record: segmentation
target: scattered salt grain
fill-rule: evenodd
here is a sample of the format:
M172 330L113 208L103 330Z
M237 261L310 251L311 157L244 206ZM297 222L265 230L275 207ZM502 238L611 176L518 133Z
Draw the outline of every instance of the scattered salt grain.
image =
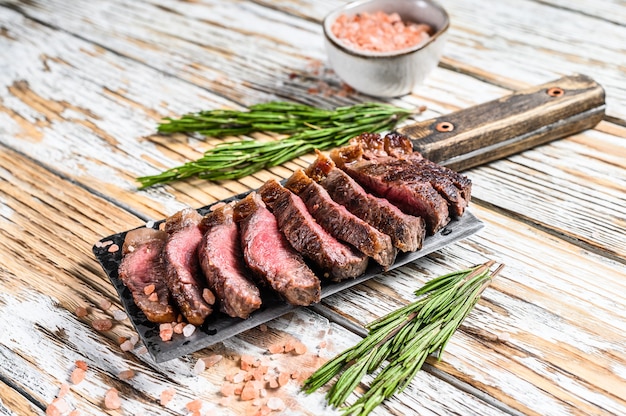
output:
M110 330L113 326L113 324L111 320L107 318L103 318L105 319L96 319L92 321L92 327L97 330L100 331L106 331Z
M207 288L204 288L202 295L204 300L210 305L213 305L215 302L215 297L212 291Z
M235 374L232 381L237 384L238 383L240 383L244 381L246 373L244 371L240 371L236 374Z
M287 372L282 372L278 377L278 382L279 386L283 387L284 386L289 382L290 378L290 374Z
M155 224L155 222L156 221L150 220L148 221L147 221L145 225L147 229L148 228L153 228Z
M158 294L155 292L152 292L148 298L149 301L153 302L157 302L158 300Z
M80 306L78 306L75 310L75 315L78 317L84 317L88 315L88 311L86 307Z
M195 326L191 324L186 324L183 329L183 333L184 337L189 337L195 332L196 328Z
M57 396L58 397L62 397L66 395L69 391L70 390L70 386L66 383L63 383L60 388L60 390Z
M134 377L135 376L135 372L132 370L122 370L118 375L119 378L123 380L128 380Z
M280 398L276 397L272 397L267 400L267 405L271 410L275 411L279 411L285 409L285 405L284 401Z
M185 326L186 326L185 324L181 322L182 323L173 323L173 329L174 333L179 334L183 334Z
M80 416L81 414L80 410L76 409L72 410L68 415L69 416Z
M175 396L176 392L173 388L169 387L171 388L166 389L161 392L160 399L160 403L162 406L166 406L172 399Z
M259 325L259 330L262 332L267 332L268 330L268 328L266 324L263 324Z
M76 385L83 381L84 380L86 371L84 369L76 367L72 372L70 378L72 384Z
M133 334L129 340L133 346L136 345L139 340L139 339L138 335L134 334Z
M241 393L240 399L243 401L249 401L259 397L259 390L260 390L256 382L252 381L248 381L244 386Z
M112 244L108 249L107 251L110 253L114 253L118 251L119 251L119 246L116 244Z
M268 351L272 354L276 354L281 353L285 351L285 347L284 344L273 344L268 347Z
M87 363L85 361L81 360L76 360L75 362L75 366L82 369L82 370L87 371L88 367Z
M206 368L212 367L223 359L223 355L215 354L201 359L205 362Z
M65 399L61 398L56 398L46 407L46 416L61 416L69 411L69 406Z
M199 412L201 409L203 404L201 400L197 399L186 404L186 409L191 412Z
M171 324L169 323L164 323L159 325L160 332L159 334L161 339L164 341L168 341L172 339L173 333L173 329Z
M302 355L306 353L307 351L307 346L300 342L296 342L298 343L295 343L294 352L298 355Z
M205 371L206 367L206 364L203 359L198 359L195 364L193 369L193 373L197 375L198 375Z
M227 382L222 385L220 392L224 397L233 396L235 391L236 386L233 383Z
M110 410L119 409L121 406L121 400L119 396L118 390L114 388L111 388L106 392L104 400L104 404L107 409L112 409Z
M127 319L127 315L124 311L120 310L115 310L113 313L113 318L117 321L122 321L126 319Z
M146 346L143 346L137 350L137 354L139 355L143 355L147 353L148 351Z
M99 303L100 307L104 310L108 310L112 305L112 303L107 299L101 299Z
M132 350L134 346L132 342L129 340L127 340L120 344L120 346L121 350L125 352L131 351Z
M154 284L150 284L146 286L145 286L143 290L145 295L149 295L153 293L155 290L155 286Z

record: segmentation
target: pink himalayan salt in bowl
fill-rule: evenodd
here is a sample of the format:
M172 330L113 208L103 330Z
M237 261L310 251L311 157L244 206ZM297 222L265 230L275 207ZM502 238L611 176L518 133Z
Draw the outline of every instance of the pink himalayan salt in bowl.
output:
M429 0L361 0L349 4L330 13L324 20L323 25L326 49L331 66L341 79L356 90L369 95L381 97L394 97L411 93L437 65L441 57L446 39L449 25L449 18L444 8Z

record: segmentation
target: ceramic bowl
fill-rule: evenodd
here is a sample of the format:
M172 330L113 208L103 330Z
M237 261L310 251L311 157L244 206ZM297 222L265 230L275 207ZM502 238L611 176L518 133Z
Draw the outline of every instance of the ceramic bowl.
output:
M323 27L326 49L331 67L342 80L356 90L369 95L381 97L394 97L411 93L437 65L442 55L449 26L449 16L441 6L429 0L360 0L346 5L328 14L324 20ZM408 48L390 52L372 52L355 49L346 45L332 33L331 28L334 22L340 15L345 14L349 16L365 12L371 13L381 11L389 14L395 12L399 14L403 21L429 24L433 29L431 36L425 43Z

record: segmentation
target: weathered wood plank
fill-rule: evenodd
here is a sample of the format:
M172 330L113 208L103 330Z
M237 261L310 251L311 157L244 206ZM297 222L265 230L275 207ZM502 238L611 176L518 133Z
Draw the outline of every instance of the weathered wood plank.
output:
M44 411L34 405L21 394L12 387L0 381L0 415L7 416L16 416L45 415Z

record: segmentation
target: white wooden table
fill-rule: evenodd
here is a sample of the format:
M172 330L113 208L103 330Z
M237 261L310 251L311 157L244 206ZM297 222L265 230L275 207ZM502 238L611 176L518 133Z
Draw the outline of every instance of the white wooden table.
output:
M283 178L312 159L311 155L240 180L215 183L191 180L138 192L135 179L197 157L218 140L182 135L155 135L156 123L163 117L204 109L233 108L279 99L329 107L371 100L358 94L340 95L341 83L327 66L319 22L342 1L114 0L98 2L73 0L2 0L0 12L0 415L41 414L62 393L69 414L185 415L189 401L201 400L205 414L256 414L264 403L221 398L220 389L245 354L260 358L276 371L294 376L283 388L267 390L267 397L280 397L287 407L282 414L332 414L338 411L325 406L323 391L307 396L299 390L302 377L357 340L364 324L412 300L412 292L432 277L491 259L507 264L452 340L441 360L431 359L409 388L377 409L374 414L551 415L626 415L626 5L623 1L512 0L508 2L441 0L451 16L451 34L440 65L414 93L389 102L428 109L416 118L422 120L504 96L513 90L579 72L591 76L606 89L607 115L596 128L466 172L474 184L470 211L486 224L482 232L410 264L327 299L314 309L301 309L204 350L159 365L139 345L125 353L119 345L136 334L128 319L116 322L110 331L94 330L93 319L112 318L121 307L117 294L90 251L99 238L163 218L186 206L198 207L257 187L270 178ZM308 346L305 355L267 353L269 345L295 339ZM111 387L118 389L123 407L114 411L105 409L104 396ZM201 372L195 370L199 359L220 354L223 360ZM74 385L71 378L77 360L87 363L85 379ZM160 404L161 392L173 388L177 395L166 405ZM76 316L77 307L87 307L87 316Z

